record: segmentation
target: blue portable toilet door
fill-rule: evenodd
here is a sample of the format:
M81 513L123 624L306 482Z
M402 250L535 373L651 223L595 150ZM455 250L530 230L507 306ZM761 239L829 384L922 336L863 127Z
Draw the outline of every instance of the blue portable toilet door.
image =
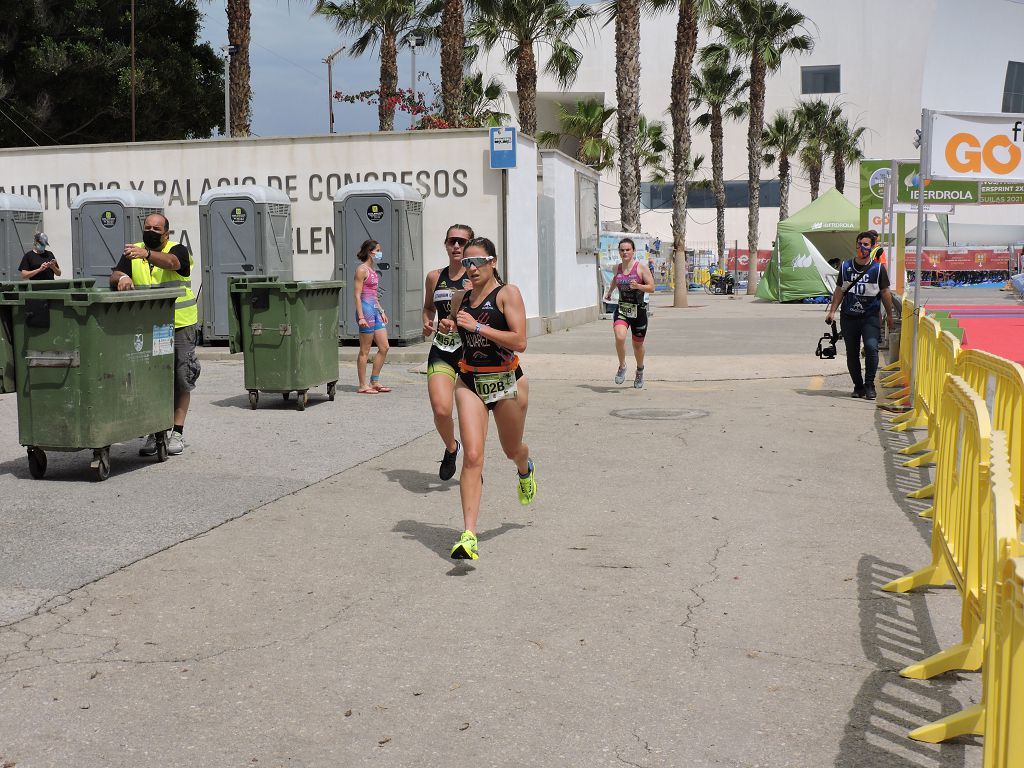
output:
M397 273L397 256L398 242L394 235L394 201L387 195L358 195L347 199L345 206L345 242L340 246L345 249L341 254L346 261L348 274L346 291L353 292L355 271L359 264L357 256L361 244L369 239L376 240L381 246L384 255L380 262L370 261L370 266L377 271L379 277L378 294L380 305L390 320L394 315ZM351 317L341 318L342 328L348 330L352 337L359 333L354 310Z
M227 338L229 333L228 317L229 303L227 288L228 278L232 276L253 276L263 272L257 241L258 221L256 207L252 200L244 198L230 199L216 199L209 205L209 222L212 253L204 255L204 290L213 292L213 332L211 338Z

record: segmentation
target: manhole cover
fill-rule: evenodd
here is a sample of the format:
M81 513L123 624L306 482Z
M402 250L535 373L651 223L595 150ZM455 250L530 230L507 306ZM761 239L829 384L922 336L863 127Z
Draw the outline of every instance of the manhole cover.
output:
M702 418L709 415L707 411L695 410L653 409L621 409L611 411L610 414L615 417L630 420L681 420Z

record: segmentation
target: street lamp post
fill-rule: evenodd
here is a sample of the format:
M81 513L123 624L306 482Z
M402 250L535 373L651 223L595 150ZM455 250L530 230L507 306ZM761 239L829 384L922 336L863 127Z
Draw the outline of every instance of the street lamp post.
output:
M410 38L411 58L411 90L414 101L418 101L416 58L417 48L425 45L425 37L421 34L415 34Z
M224 137L231 137L230 114L230 108L231 104L230 93L230 66L231 56L239 51L239 46L230 44L222 46L221 50L223 54L224 62L224 80L225 102L225 122Z
M333 94L333 90L332 67L334 58L346 50L346 46L340 46L329 54L323 61L327 65L328 83L329 121L329 133L334 134Z
M130 24L131 54L131 142L136 142L136 79L135 36L135 0L131 0L130 13L131 17Z

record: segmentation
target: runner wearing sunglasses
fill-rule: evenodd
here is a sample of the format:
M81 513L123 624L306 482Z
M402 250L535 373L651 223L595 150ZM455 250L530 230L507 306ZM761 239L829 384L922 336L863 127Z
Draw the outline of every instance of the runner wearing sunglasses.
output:
M528 381L519 365L518 353L525 351L527 345L525 308L519 288L503 283L496 269L496 249L488 238L474 238L466 244L462 261L472 286L471 291L464 296L455 319L445 318L439 322L439 332L450 332L457 329L462 342L462 356L454 392L463 447L463 462L460 485L465 530L451 551L452 559L478 559L477 524L482 493L482 474L489 411L493 413L500 442L506 456L515 463L517 471L517 490L520 503L527 506L534 498L537 490L533 463L523 439L529 392Z
M460 443L456 440L453 417L454 392L459 360L462 356L462 340L454 329L448 333L437 332L435 321L451 317L453 301L471 286L462 264L463 248L474 235L472 228L466 225L456 224L448 228L444 244L449 260L447 267L429 272L426 278L423 311L423 336L434 336L427 360L427 377L428 391L435 427L445 446L445 452L440 463L439 478L448 481L455 473Z

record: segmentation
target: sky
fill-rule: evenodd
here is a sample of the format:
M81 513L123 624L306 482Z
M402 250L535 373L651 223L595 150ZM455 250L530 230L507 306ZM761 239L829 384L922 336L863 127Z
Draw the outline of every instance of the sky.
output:
M333 49L350 41L340 36L328 20L311 16L312 3L301 0L252 0L251 43L250 49L252 100L252 133L259 136L324 134L329 131L327 65L322 61ZM335 91L355 92L377 88L379 83L379 60L374 50L355 60L344 53L334 58L333 85ZM334 103L335 132L376 131L378 126L376 105ZM218 51L227 43L227 20L224 0L212 0L203 6L204 20L200 35ZM416 58L416 71L428 73L433 82L439 82L439 55L437 51L419 49ZM399 51L399 87L410 88L411 58L409 48ZM397 129L406 129L410 121L407 115L398 111L395 123ZM429 96L433 93L430 84L421 79L418 87Z

